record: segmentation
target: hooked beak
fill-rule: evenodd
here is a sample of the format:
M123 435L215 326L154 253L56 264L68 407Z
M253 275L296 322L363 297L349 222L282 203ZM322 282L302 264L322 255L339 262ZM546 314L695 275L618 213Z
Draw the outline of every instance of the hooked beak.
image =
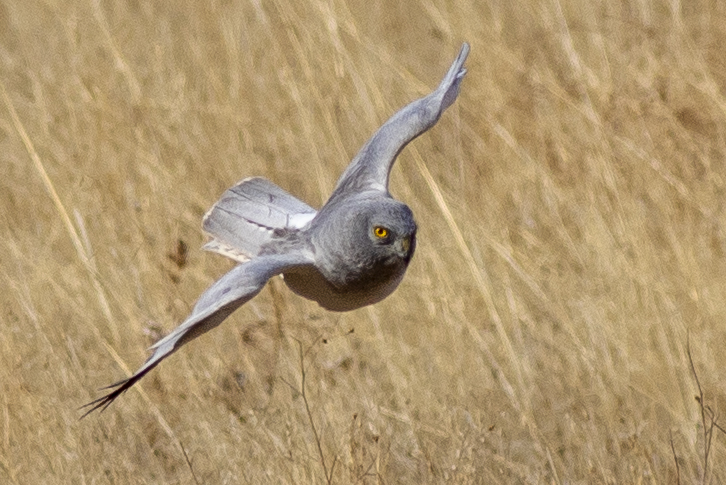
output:
M404 252L407 253L410 251L411 243L411 239L410 237L406 237L402 239L401 245Z
M398 245L399 247L399 251L402 257L408 262L409 262L413 254L415 247L415 240L413 234L412 236L408 236L401 239Z

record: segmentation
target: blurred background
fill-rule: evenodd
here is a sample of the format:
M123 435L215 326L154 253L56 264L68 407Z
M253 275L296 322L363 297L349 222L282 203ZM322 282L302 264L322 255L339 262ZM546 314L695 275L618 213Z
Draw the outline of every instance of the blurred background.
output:
M726 404L726 304L724 210L726 139L726 4L721 2L457 1L149 1L0 1L0 173L0 483L718 483L726 480L726 438L719 412ZM403 151L392 173L391 192L411 206L419 224L418 251L400 288L382 303L345 314L330 313L294 295L277 279L219 328L188 345L105 411L80 421L78 407L100 395L98 388L125 377L146 359L146 348L184 319L203 290L234 263L202 250L201 217L225 189L247 176L262 175L318 208L355 152L390 114L436 87L465 40L472 45L460 97L435 127Z

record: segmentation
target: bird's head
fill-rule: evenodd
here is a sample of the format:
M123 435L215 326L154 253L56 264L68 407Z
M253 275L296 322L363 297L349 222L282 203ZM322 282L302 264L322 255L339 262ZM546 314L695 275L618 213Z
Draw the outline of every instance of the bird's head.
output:
M321 217L320 225L317 229L316 245L320 248L318 264L332 283L339 287L379 282L402 275L413 255L416 244L416 225L412 212L408 206L391 198L379 196L352 198Z
M400 260L408 264L414 253L416 242L416 224L413 218L413 214L408 206L392 199L387 199L385 204L381 204L368 214L364 211L361 215L361 226L359 230L365 229L368 237L372 255L384 265L388 262L397 264Z

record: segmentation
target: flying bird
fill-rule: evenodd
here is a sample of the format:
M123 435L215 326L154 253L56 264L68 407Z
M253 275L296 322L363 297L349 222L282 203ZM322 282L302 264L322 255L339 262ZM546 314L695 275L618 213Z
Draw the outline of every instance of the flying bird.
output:
M103 410L155 367L185 344L217 326L233 312L260 292L270 278L280 274L294 293L314 301L330 311L349 311L381 301L393 292L401 281L415 250L417 228L411 209L403 203L392 198L388 190L389 174L397 155L411 141L434 126L442 114L457 98L466 70L463 66L469 52L469 45L464 43L457 57L439 85L432 93L407 105L386 121L364 145L343 173L328 201L317 211L268 180L258 177L245 179L226 191L203 218L203 230L213 238L203 247L240 262L202 294L189 317L168 335L152 346L153 354L132 376L105 388L109 393L85 405L83 417L98 409Z

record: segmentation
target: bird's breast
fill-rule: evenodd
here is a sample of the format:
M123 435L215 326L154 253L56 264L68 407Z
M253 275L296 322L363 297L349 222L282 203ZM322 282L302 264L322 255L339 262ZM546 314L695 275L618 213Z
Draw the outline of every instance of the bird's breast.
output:
M372 272L357 273L353 270L346 273L347 278L327 277L314 267L307 267L295 270L284 274L284 281L291 290L297 294L314 301L330 311L348 311L379 302L392 293L400 283L406 271L406 264L399 264L378 268Z

